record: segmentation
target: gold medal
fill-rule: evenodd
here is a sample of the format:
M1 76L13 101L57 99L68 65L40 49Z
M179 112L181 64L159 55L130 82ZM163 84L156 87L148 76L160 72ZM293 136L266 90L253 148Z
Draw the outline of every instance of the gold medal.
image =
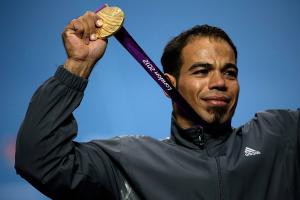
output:
M112 7L106 6L96 13L101 19L103 23L102 27L98 28L96 31L97 38L101 38L103 39L108 37L112 35L118 31L122 26L124 21L124 13L120 8L116 7Z

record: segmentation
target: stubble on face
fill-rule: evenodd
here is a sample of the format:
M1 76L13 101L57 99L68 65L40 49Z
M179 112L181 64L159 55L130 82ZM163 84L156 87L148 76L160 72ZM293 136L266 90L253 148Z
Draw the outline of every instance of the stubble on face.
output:
M214 124L220 124L222 122L225 115L228 109L227 107L209 107L207 111L209 112L212 117L211 123L212 122Z

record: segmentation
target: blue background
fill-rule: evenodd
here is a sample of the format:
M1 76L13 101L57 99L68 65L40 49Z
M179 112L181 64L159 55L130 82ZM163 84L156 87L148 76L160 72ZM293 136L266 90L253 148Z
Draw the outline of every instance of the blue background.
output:
M299 82L300 68L299 64L300 52L300 1L294 0L253 0L249 1L231 0L224 1L218 0L193 0L177 1L167 0L163 1L155 0L113 0L104 2L97 0L53 0L49 1L33 0L22 1L12 0L2 0L0 8L1 22L0 84L1 88L0 108L1 112L0 119L0 199L47 199L16 174L13 168L14 144L16 134L24 116L32 94L39 85L54 73L58 65L62 64L66 58L61 38L61 33L69 21L81 15L87 10L94 10L104 3L121 7L126 14L125 27L156 64L160 67L160 57L164 46L172 37L196 24L209 24L221 27L229 34L237 46L239 53L238 64L241 89L239 104L233 122L234 127L239 126L246 122L258 111L273 108L284 108L295 109L299 106L300 98L300 86ZM79 126L79 135L76 140L85 141L95 138L108 138L116 135L131 134L139 134L150 135L159 139L167 137L169 133L170 123L171 104L160 89L139 65L114 38L110 38L106 53L102 60L98 63L91 76L85 94L85 98L75 113Z

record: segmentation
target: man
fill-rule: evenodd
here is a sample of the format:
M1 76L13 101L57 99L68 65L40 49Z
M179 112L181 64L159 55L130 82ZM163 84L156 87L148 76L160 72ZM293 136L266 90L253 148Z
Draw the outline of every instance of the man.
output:
M199 124L183 114L174 102L171 131L171 138L161 141L148 137L119 137L109 140L97 140L86 143L73 142L77 129L77 125L72 113L81 102L88 77L96 63L103 56L107 44L106 40L96 39L94 34L96 27L101 27L101 20L93 13L89 12L70 22L62 34L68 57L63 66L59 67L56 73L41 86L33 96L27 113L18 135L16 146L16 169L19 174L47 196L54 199L144 199L159 200L228 199L232 200L249 199L300 199L300 161L299 157L300 145L300 111L274 110L259 113L248 123L236 129L231 128L231 121L238 99L239 90L236 48L225 32L218 28L209 26L196 26L182 33L167 44L161 60L166 75L204 122Z

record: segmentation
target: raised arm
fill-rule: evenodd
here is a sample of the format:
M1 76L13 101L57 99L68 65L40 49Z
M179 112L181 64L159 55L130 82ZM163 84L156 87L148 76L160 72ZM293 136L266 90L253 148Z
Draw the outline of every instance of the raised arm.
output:
M83 97L83 93L87 83L87 79L95 64L101 57L104 54L107 42L106 40L96 39L94 34L97 26L101 26L98 16L91 12L87 12L82 16L70 22L65 29L62 35L68 58L63 66L59 67L55 75L42 84L35 93L32 98L24 120L19 131L16 143L16 158L15 167L17 172L39 190L48 196L54 199L106 199L117 198L118 192L115 174L115 169L112 163L105 153L91 143L76 143L73 140L77 133L77 125L72 113L79 105Z

